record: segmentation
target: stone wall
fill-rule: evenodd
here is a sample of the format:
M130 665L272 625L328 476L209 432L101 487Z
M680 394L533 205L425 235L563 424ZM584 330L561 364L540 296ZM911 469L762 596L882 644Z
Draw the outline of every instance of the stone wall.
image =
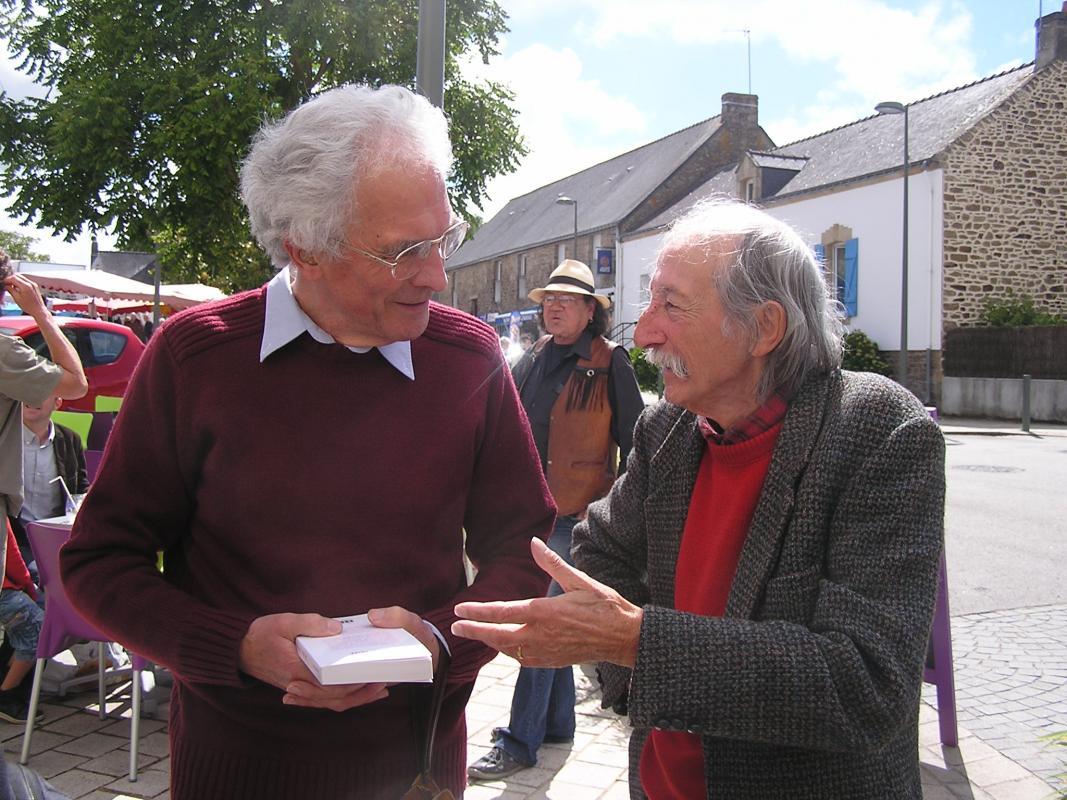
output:
M526 295L531 289L546 285L550 273L559 265L558 250L559 240L517 253L509 254L496 259L478 262L448 271L449 285L444 292L436 294L434 299L451 306L454 286L456 307L467 312L472 310L471 298L477 298L477 315L525 309L533 305ZM591 267L598 287L614 286L614 275L596 275L593 249L594 235L580 235L578 239L578 259ZM518 286L519 260L522 255L526 256L526 277L525 292L519 297ZM615 245L613 228L598 231L600 239L599 247L610 249ZM494 301L495 265L496 260L502 261L500 302ZM568 259L573 257L573 236L563 241Z
M944 329L978 325L984 299L1004 298L1009 291L1031 296L1038 307L1054 313L1067 313L1067 62L1057 59L1041 70L944 153L944 264L943 287Z

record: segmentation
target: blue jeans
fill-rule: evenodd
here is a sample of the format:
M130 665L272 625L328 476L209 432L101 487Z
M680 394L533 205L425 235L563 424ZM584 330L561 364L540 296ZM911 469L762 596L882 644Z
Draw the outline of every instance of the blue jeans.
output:
M557 669L520 667L514 690L509 726L499 729L495 744L521 763L531 767L536 764L538 750L546 735L564 740L573 738L575 730L575 691L572 666ZM558 518L548 542L549 547L572 565L570 551L572 530L578 519L571 515ZM562 594L562 589L554 580L549 587L548 596Z
M12 588L0 590L0 622L14 652L14 658L23 661L35 661L37 646L43 622L43 612L29 596L21 590Z

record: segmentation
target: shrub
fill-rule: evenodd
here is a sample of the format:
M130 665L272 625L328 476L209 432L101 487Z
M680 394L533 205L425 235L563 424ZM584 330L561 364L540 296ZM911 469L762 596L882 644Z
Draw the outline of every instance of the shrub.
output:
M891 375L891 369L888 363L882 359L878 345L873 341L861 330L854 330L845 335L842 367L848 370L870 372L888 376Z
M1061 325L1067 325L1067 319L1063 315L1051 313L1035 307L1033 299L1025 295L1017 295L1009 290L1005 299L984 299L980 320L983 325L994 327L1011 327Z
M654 392L662 396L662 383L660 370L646 359L643 348L635 346L629 352L629 356L634 369L639 387L642 391Z

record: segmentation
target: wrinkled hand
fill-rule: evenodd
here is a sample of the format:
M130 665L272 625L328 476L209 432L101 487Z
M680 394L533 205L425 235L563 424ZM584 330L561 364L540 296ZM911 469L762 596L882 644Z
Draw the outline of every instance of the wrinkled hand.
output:
M39 321L42 315L46 316L50 314L46 306L37 284L27 278L23 274L14 273L3 281L5 289L11 298L23 312Z
M455 607L455 614L462 619L452 624L452 631L455 635L478 640L520 661L526 667L558 667L594 661L607 661L631 668L635 662L643 611L610 588L567 564L536 537L531 542L531 550L536 563L561 585L565 593L554 597L514 601L461 603Z
M323 686L318 683L297 654L295 640L297 635L314 636L334 635L341 632L341 624L335 620L315 614L282 613L259 617L252 622L239 647L238 662L240 670L251 676L286 691L281 701L288 705L324 708L340 711L381 700L389 694L385 684L358 684Z

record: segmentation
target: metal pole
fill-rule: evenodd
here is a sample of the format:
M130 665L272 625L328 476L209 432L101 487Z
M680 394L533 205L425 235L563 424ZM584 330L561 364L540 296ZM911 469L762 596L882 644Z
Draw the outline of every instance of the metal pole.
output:
M1028 373L1023 375L1022 396L1022 431L1026 432L1030 432L1030 421L1031 377Z
M902 241L901 314L900 354L898 370L898 382L907 387L908 366L908 227L909 205L908 189L909 179L909 143L908 106L904 105L904 151L903 174L903 224Z
M158 329L160 322L160 300L161 278L161 265L157 259L154 272L154 295L153 318L153 333Z
M578 261L578 203L576 199L573 204L574 210L574 242L573 246L574 252L573 258Z
M417 49L416 80L416 91L423 95L435 106L443 108L446 0L420 0Z

